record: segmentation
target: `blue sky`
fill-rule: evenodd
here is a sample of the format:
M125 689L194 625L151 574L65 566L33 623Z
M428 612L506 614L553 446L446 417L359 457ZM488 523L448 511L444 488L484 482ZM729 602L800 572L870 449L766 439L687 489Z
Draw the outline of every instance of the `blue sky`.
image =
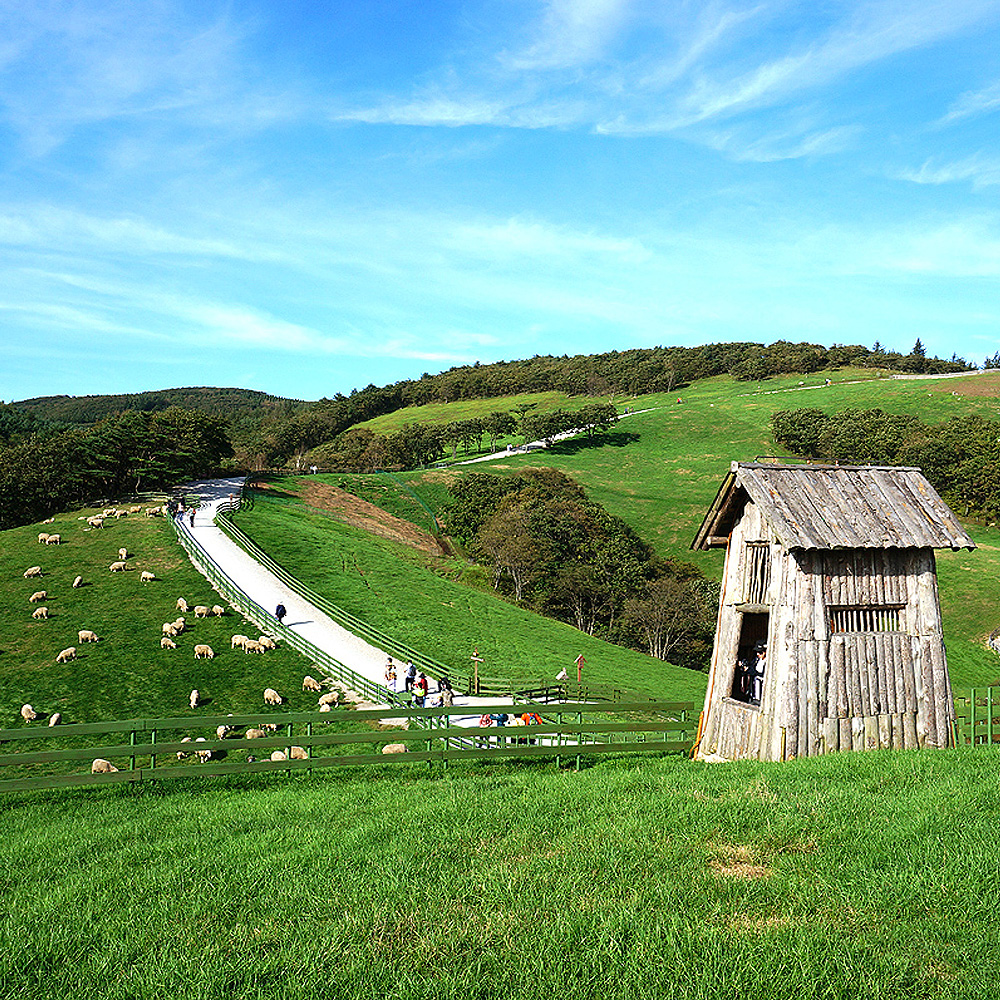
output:
M477 361L734 340L875 344L908 352L918 336L934 354L980 362L1000 347L1000 0L853 2L657 2L653 0L245 2L154 0L0 0L0 399L131 391L189 385L241 386L309 400Z

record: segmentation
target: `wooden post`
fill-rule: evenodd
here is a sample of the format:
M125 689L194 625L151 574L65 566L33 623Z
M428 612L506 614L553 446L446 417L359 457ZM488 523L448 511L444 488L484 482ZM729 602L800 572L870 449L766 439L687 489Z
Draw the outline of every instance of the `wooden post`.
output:
M479 664L485 661L478 655L478 647L475 647L472 655L470 658L473 664L474 675L473 678L473 689L472 693L475 695L479 695L479 679L478 674Z

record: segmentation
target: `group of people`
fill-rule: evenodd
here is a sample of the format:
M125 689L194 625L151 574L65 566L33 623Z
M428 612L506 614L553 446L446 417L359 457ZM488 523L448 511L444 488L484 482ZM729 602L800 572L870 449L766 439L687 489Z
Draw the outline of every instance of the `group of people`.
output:
M411 695L415 707L449 707L453 705L454 693L449 679L446 674L439 677L437 691L432 693L430 689L430 682L425 673L418 670L412 661L408 661L402 669L403 677L403 690ZM398 672L392 657L387 658L384 675L385 686L392 693L397 693Z
M751 654L742 658L738 662L732 697L753 705L760 705L763 690L763 686L766 663L767 645L764 641L759 641L754 644Z

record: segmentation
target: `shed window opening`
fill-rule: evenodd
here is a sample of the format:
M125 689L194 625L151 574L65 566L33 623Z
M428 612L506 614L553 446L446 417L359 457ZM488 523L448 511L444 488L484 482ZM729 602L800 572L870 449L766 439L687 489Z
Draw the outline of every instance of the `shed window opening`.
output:
M903 605L890 605L888 606L851 607L830 607L830 632L835 633L876 633L901 631L901 625Z
M754 605L763 605L768 603L768 593L770 585L771 556L769 542L748 542L746 546L746 553L744 583L744 603Z
M729 697L734 700L750 705L759 706L761 701L766 663L769 617L768 613L747 613L742 616L742 621Z

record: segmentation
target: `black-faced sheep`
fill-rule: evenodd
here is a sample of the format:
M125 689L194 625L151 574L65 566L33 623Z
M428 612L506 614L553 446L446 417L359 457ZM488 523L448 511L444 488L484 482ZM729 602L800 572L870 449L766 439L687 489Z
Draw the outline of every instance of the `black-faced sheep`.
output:
M144 583L149 582L155 581L156 578L154 573L150 571L142 571L140 574L140 582Z

